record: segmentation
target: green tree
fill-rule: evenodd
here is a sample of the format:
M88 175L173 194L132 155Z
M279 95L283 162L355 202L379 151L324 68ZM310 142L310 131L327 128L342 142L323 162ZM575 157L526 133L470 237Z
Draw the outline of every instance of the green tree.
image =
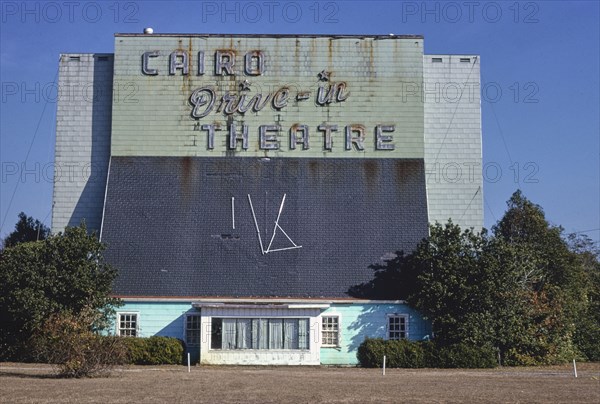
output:
M564 286L579 282L581 275L576 268L575 256L562 236L563 230L560 226L553 226L548 223L542 208L525 198L521 191L517 190L511 197L507 203L508 209L504 216L492 229L495 237L507 243L521 246L523 252L527 254L523 258L529 263L525 265L529 270L523 272L523 281L529 283L533 288L542 289L546 283L557 284Z
M88 234L85 225L78 227L67 228L64 233L51 236L44 241L19 244L13 247L2 250L0 257L0 323L2 327L0 338L0 352L4 359L27 354L27 343L32 335L42 327L44 321L53 314L67 312L77 316L85 306L102 313L92 327L96 330L106 327L116 305L120 304L119 300L110 297L112 284L117 274L116 270L104 262L102 255L104 247L93 234Z
M508 209L489 237L485 229L480 235L470 230L463 231L450 221L446 225L437 224L430 227L430 236L421 242L410 255L401 254L381 265L372 265L375 275L372 281L352 288L348 292L358 297L404 299L431 321L436 341L442 346L464 343L481 346L490 345L497 349L504 363L529 365L555 363L582 356L595 361L600 357L600 267L598 249L588 238L572 236L565 240L562 228L548 223L541 207L528 200L520 191L516 191L507 202Z
M443 226L438 223L430 227L430 237L418 245L412 256L412 268L417 272L415 289L408 299L409 304L418 309L426 318L430 319L436 340L443 345L448 345L464 342L476 345L488 344L494 341L497 330L498 302L509 294L513 287L511 275L497 269L497 262L488 256L492 243L486 232L476 233L471 230L462 230L450 221Z
M583 270L584 276L584 285L580 291L583 295L583 306L579 316L574 320L575 328L574 341L576 346L587 359L591 361L600 361L600 254L600 250L597 244L592 241L589 237L582 235L570 234L567 240L571 249L577 256L578 261Z
M28 216L23 212L18 215L19 219L15 226L15 230L8 235L4 240L3 244L4 248L12 247L20 243L43 240L47 238L50 234L50 229L38 220Z
M587 294L586 273L576 253L572 251L563 237L561 227L551 225L546 219L542 208L530 201L518 189L507 202L508 208L504 216L492 229L498 244L504 245L505 253L501 263L501 268L516 275L519 287L515 290L516 298L513 314L518 314L520 324L512 334L512 340L508 341L507 359L510 363L523 364L554 363L564 361L577 355L573 337L576 330L576 320L585 315Z

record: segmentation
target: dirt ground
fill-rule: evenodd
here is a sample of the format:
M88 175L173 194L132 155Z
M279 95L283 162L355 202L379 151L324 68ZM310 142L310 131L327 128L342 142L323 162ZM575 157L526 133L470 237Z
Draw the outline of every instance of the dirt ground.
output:
M123 403L262 402L293 402L298 403L321 402L411 402L415 403L448 402L479 402L510 403L537 402L600 403L600 363L578 364L578 378L574 378L571 366L535 368L502 368L489 370L387 369L384 377L380 369L311 367L192 367L190 374L184 366L148 367L134 366L117 370L109 377L78 379L56 379L47 365L0 363L0 403Z

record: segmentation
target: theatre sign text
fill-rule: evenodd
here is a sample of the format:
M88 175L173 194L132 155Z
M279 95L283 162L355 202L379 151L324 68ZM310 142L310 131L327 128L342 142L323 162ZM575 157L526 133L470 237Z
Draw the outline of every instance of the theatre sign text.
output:
M230 118L222 122L206 119L211 114L220 114L225 117L242 116L248 113L258 113L267 107L275 111L284 111L290 103L313 102L316 108L344 102L351 97L350 86L347 81L334 81L335 72L325 69L314 73L315 88L293 89L285 85L277 86L266 92L260 90L254 91L252 79L263 75L268 65L266 52L262 50L251 50L245 53L241 61L236 60L236 53L230 50L216 50L210 55L215 57L211 62L213 67L208 68L206 51L198 51L194 70L189 52L181 50L162 52L158 50L147 51L142 54L141 71L144 76L178 75L189 76L204 76L211 73L216 77L229 77L237 80L234 91L228 89L220 92L215 85L207 84L193 89L189 95L190 117L196 122L193 128L206 133L206 146L208 150L214 150L216 132L225 131L227 138L226 147L231 150L239 149L248 150L250 142L251 131L255 131L259 150L279 150L283 147L281 139L283 133L287 133L287 147L291 150L308 150L316 143L326 151L332 151L334 146L333 138L338 134L342 136L343 149L347 151L364 151L367 146L375 150L390 151L395 149L394 139L395 125L384 123L376 124L370 127L360 123L346 123L342 124L326 122L312 127L301 122L296 122L285 128L276 123L261 124L255 129L246 124L237 126ZM236 63L243 63L241 71L243 75L236 75ZM312 140L316 133L317 143ZM371 133L373 142L368 140ZM161 71L160 66L168 67Z

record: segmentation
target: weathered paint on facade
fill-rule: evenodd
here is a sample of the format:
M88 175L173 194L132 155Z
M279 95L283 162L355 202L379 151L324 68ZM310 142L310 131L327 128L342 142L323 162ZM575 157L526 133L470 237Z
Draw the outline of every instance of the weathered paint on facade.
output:
M250 157L320 157L423 158L423 105L419 94L400 96L423 81L423 38L379 37L279 37L174 35L170 36L142 35L117 35L115 39L114 101L111 151L113 156L217 156L236 155ZM247 100L258 94L262 94L261 104L269 94L272 100L257 112L227 114L225 106L217 113L223 96L235 97L234 106L244 94ZM259 75L246 74L244 61L248 52L259 52L263 55L264 68ZM290 134L300 125L307 125L310 141L307 149L303 143L290 144ZM193 97L195 91L205 87L213 89L215 94L214 106L206 116L196 119L192 115L194 105L198 105L197 114L202 115L209 105L207 92ZM248 128L248 143L246 151L239 140L230 148L230 124L240 134L243 124ZM327 93L342 83L343 90L328 103L319 106L319 86ZM350 137L360 137L359 131L363 130L362 151L355 141L347 151L346 126L353 126ZM382 132L380 138L391 137L379 145L384 148L393 145L394 150L377 150L377 126L395 129ZM264 135L269 139L263 148L259 140L261 125L277 125L279 130L268 130ZM214 149L208 145L208 130L201 129L203 125L215 125L221 129L214 132ZM215 71L217 66L228 61L227 57L234 57L230 76L224 68ZM338 125L329 140L319 125ZM288 95L280 110L274 106L276 99L282 100L280 89L287 89ZM186 61L186 72L182 66L172 69L171 64ZM205 66L199 75L199 61Z

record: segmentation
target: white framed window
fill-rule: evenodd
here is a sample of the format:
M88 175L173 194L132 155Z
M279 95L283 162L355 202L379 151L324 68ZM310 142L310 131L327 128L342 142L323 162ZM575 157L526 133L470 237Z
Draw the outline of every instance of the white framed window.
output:
M389 314L388 317L388 340L398 340L408 338L408 316L395 314Z
M309 326L309 319L305 318L222 318L212 317L211 322L211 349L218 350L262 349L269 350L308 350L310 333Z
M322 347L340 347L340 320L339 316L322 316Z
M201 318L200 314L187 314L185 317L185 339L186 345L191 346L196 346L200 345Z
M139 313L127 313L121 312L117 314L117 335L120 336L130 337L134 337L138 336L139 324Z

